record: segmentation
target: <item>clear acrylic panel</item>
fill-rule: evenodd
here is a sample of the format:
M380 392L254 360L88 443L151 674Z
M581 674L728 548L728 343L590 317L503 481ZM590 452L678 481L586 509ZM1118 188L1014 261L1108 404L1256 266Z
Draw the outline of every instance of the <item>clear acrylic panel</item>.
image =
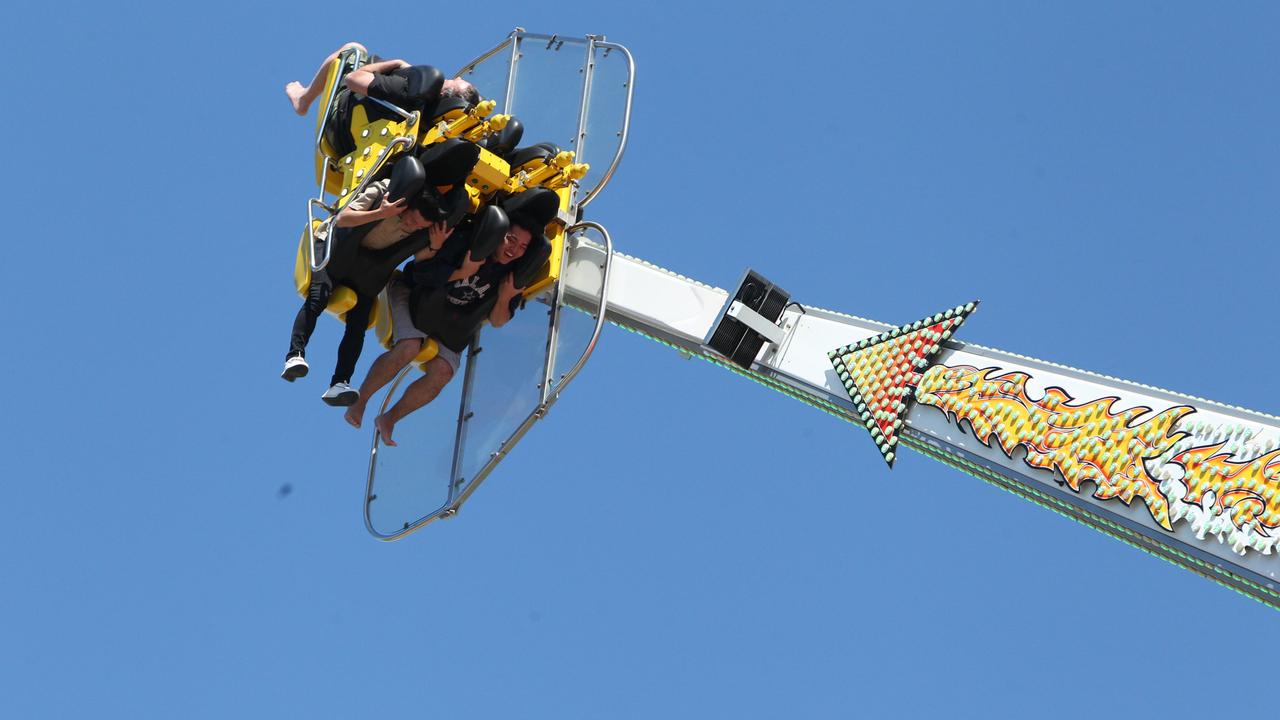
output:
M521 144L526 146L549 141L564 150L576 150L587 47L584 39L551 39L534 36L520 38L511 101L506 112L519 118L526 130Z
M497 101L497 113L503 113L504 109L511 58L511 40L508 40L486 56L459 71L458 75L472 83L477 89L483 99L493 99Z
M594 293L589 295L565 295L559 314L556 335L554 362L551 380L553 388L558 388L565 376L580 358L590 342L596 323L596 312L600 302L600 284L575 283L581 287L594 287ZM587 231L575 233L566 239L567 248L573 248L576 243L588 240L603 246L604 241L593 228ZM594 265L590 268L580 266L567 269L577 277L586 272L596 273L603 278L603 265Z
M463 382L460 371L432 402L401 420L394 428L393 437L398 446L390 447L380 442L371 461L374 474L369 496L367 513L371 529L382 536L397 533L448 504L448 488ZM409 385L424 376L417 368L411 368L393 391L390 386L369 402L364 422L366 427L371 427L388 392L395 392L387 407L398 399Z
M530 301L505 325L499 328L486 326L480 331L476 349L469 358L471 377L465 407L458 478L462 489L472 482L480 471L540 404L549 329L549 310L547 305L536 299Z
M623 139L622 130L627 110L627 101L631 91L630 82L631 67L627 54L615 48L607 47L595 47L593 51L593 68L589 98L585 133L581 141L582 152L579 161L589 163L590 171L580 182L582 190L578 197L583 197L600 183L613 160Z
M553 343L551 328L554 288L527 302L503 328L483 327L463 367L435 400L399 422L394 431L397 447L378 444L371 459L367 515L371 531L384 538L404 531L442 513L470 490L470 485L499 452L508 451L512 439L543 401L548 359ZM599 89L591 91L587 131L595 143L580 144L578 135L586 73L588 40L522 36L504 43L458 73L475 85L483 97L499 100L499 111L517 116L526 128L522 146L549 141L567 150L586 149L578 159L593 164L588 180L600 181L616 154L627 100L629 69L625 53L597 48L594 53ZM552 386L556 389L587 347L595 326L594 310L600 299L598 294L568 299L557 320ZM396 399L422 374L413 368L394 391ZM365 420L371 426L385 395L371 400ZM517 43L516 63L510 83L512 41Z

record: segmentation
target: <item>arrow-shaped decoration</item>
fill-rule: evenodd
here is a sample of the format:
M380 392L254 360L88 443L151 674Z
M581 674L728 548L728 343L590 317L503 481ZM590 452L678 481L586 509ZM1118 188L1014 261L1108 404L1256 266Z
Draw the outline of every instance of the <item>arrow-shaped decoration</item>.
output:
M975 301L890 330L829 352L828 356L850 396L861 419L871 434L887 464L892 467L896 454L898 436L913 388L919 384L923 373L945 340L949 339L979 303Z

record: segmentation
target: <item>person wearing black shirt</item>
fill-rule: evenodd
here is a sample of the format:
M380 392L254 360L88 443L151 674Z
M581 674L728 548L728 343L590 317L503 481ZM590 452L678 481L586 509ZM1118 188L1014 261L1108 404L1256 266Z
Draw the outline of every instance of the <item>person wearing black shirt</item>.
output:
M462 96L471 107L479 102L479 93L472 84L461 78L446 79L438 69L425 65L411 65L402 59L382 60L375 57L374 61L347 74L337 91L328 110L329 117L324 126L326 142L340 157L356 149L350 134L351 112L356 104L364 104L369 120L400 118L394 112L377 103L367 102L367 97L382 100L409 112L421 111L430 120L434 108L441 97ZM365 49L358 43L348 43L325 59L308 87L303 87L297 80L287 84L285 90L296 114L305 116L310 106L323 90L330 66L340 53L351 48Z
M487 318L492 327L500 327L510 320L519 302L522 288L516 287L512 273L516 261L524 255L535 232L542 232L529 220L513 215L510 228L495 251L483 260L474 260L466 251L470 241L462 234L433 259L414 263L409 275L413 280L414 313L409 308L411 293L402 278L388 290L395 334L393 347L374 362L360 388L359 399L347 409L345 420L355 427L360 428L367 400L414 359L429 336L436 339L440 353L424 366L424 375L407 388L399 401L374 421L386 445L395 446L392 433L396 422L434 399L458 370L460 355L475 333L449 339L435 327L491 303ZM433 293L439 300L425 316L420 310L422 293Z

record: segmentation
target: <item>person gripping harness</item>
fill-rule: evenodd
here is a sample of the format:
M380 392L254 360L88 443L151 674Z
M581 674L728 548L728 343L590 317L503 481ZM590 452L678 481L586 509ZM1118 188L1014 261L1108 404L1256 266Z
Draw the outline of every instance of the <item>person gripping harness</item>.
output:
M335 216L330 236L321 242L333 242L329 262L322 270L313 272L304 302L295 319L282 377L291 382L306 375L309 369L304 350L335 286L344 285L354 290L358 301L346 314L346 325L330 387L321 398L334 407L350 405L358 400L358 393L348 385L360 354L377 295L386 285L396 267L411 255L425 261L441 250L470 203L462 183L475 163L480 149L473 144L456 138L431 146L418 155L401 158L392 169L390 178L372 183Z
M424 376L408 386L399 400L374 422L384 442L394 447L392 432L397 421L433 400L458 371L461 353L469 344L486 318L493 327L501 327L513 317L528 279L545 261L550 247L542 231L558 209L558 199L553 191L537 189L517 194L502 204L510 213L492 205L472 225L454 236L440 253L427 261L415 261L403 277L394 279L388 289L393 325L393 347L375 361L361 387L359 399L346 411L345 419L359 429L368 399L414 359L428 337L436 340L440 353L424 366ZM531 243L538 249L530 252Z
M349 153L356 148L350 132L351 114L356 104L363 105L369 120L398 117L393 111L370 99L382 100L408 112L420 112L429 119L434 115L433 109L442 97L461 97L472 107L480 101L479 93L472 84L461 78L445 78L442 72L430 65L411 65L402 59L382 60L375 57L373 61L347 74L328 109L328 118L324 125L325 139L331 148L341 156ZM344 45L323 61L309 85L305 87L295 80L286 85L285 92L296 114L304 116L323 90L330 65L344 51L355 49L368 54L362 45L352 42Z

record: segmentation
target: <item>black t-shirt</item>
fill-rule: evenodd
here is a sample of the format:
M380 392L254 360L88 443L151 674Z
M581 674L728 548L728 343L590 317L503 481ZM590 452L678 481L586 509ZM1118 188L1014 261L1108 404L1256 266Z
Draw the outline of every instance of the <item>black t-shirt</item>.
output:
M500 284L510 272L510 267L487 260L479 269L475 275L461 280L452 281L447 284L447 298L450 308L460 314L484 302L485 298L496 294Z
M400 116L376 102L364 102L363 97L353 92L343 84L338 90L330 111L331 127L327 128L327 139L331 147L340 155L348 154L356 148L350 134L351 114L356 103L364 104L366 115L370 121L382 119L399 120ZM374 73L369 85L368 97L383 100L409 112L421 110L428 104L435 105L439 90L429 87L420 88L427 94L411 95L410 68L396 68L389 73Z
M414 98L409 95L409 82L405 72L408 68L400 68L387 74L375 73L369 85L368 96L389 102L405 110L412 111L416 109L414 105L421 105L424 99L420 97Z

